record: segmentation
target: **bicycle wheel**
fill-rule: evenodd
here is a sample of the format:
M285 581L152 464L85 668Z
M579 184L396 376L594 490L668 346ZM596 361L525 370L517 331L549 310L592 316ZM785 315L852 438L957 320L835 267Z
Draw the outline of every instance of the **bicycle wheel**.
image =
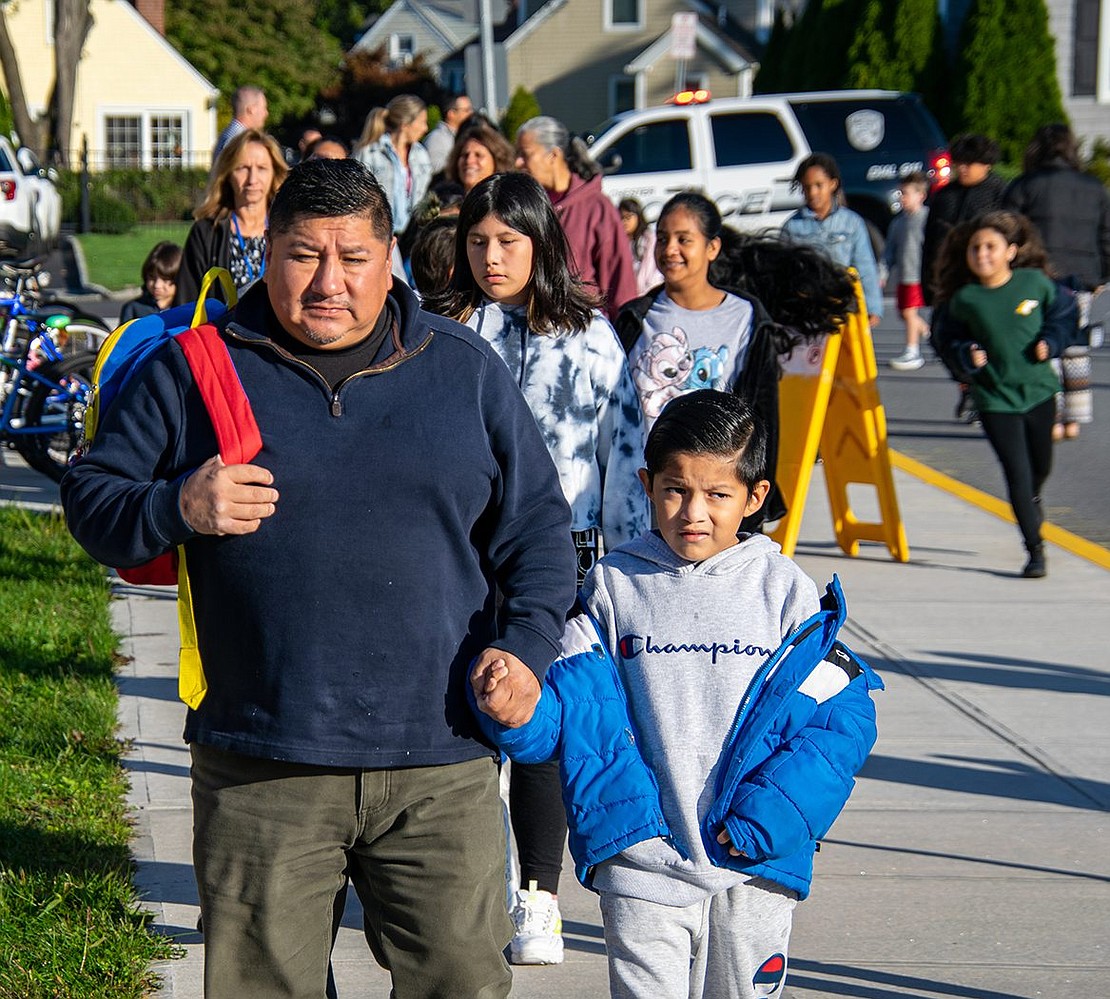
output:
M22 434L14 438L18 451L32 468L60 481L83 437L85 408L92 384L92 373L96 355L90 351L67 358L41 369L39 373L54 380L51 384L36 382L24 406L24 428L43 428L42 432Z

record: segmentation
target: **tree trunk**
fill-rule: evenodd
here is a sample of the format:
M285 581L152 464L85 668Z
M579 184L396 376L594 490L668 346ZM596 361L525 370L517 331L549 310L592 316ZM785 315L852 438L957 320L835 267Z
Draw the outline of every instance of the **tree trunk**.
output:
M77 74L83 47L92 24L88 0L55 0L55 29L54 33L55 65L55 83L53 101L53 140L63 166L68 167L70 163L73 115Z
M19 66L9 32L3 5L0 5L0 66L4 75L15 128L19 135L21 143L28 146L41 158L45 156L46 123L41 119L33 119L28 109Z

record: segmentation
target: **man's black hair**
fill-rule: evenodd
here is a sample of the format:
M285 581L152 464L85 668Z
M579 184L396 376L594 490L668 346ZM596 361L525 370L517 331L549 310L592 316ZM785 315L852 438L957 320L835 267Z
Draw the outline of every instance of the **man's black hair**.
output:
M1000 160L1001 150L997 143L986 135L975 133L965 133L954 138L950 145L950 156L953 162L969 164L974 163L980 163L992 166Z
M665 468L669 460L676 454L702 455L736 459L735 471L738 479L751 491L759 481L767 479L767 428L747 402L731 393L705 389L680 395L666 405L649 434L644 454L649 477L653 478Z
M275 196L269 212L269 229L272 234L284 234L301 218L335 218L351 216L370 220L374 236L388 244L392 236L392 213L386 195L373 175L358 161L350 159L310 159L299 164L291 170Z

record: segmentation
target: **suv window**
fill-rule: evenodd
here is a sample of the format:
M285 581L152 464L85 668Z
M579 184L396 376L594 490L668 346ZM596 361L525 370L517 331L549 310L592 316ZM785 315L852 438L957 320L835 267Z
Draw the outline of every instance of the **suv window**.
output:
M4 150L0 147L0 172L15 172L15 169L9 159Z
M715 113L711 118L711 126L717 167L724 167L787 161L793 157L794 149L790 139L778 116L770 112Z
M928 115L922 113L917 101L898 99L875 101L849 100L802 102L790 102L812 149L829 153L839 160L845 156L874 153L881 156L886 154L899 155L908 149L917 151L918 156L927 149L944 147L945 139Z
M685 170L692 169L691 147L687 120L678 118L649 123L633 129L608 148L602 158L607 159L615 153L621 157L621 165L612 175L620 175Z

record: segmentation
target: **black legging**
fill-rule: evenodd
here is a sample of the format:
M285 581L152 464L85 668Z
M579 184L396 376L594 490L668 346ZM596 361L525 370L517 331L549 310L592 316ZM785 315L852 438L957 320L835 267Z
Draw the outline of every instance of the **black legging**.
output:
M1023 414L980 412L980 419L985 433L1002 466L1008 491L1008 496L1024 540L1026 549L1031 552L1041 544L1042 506L1040 502L1041 490L1051 470L1053 451L1052 430L1055 417L1055 399L1051 397Z
M519 859L521 887L526 889L531 880L537 881L537 889L557 894L567 831L567 822L562 799L558 759L544 763L532 765L512 764L509 797L511 821Z

